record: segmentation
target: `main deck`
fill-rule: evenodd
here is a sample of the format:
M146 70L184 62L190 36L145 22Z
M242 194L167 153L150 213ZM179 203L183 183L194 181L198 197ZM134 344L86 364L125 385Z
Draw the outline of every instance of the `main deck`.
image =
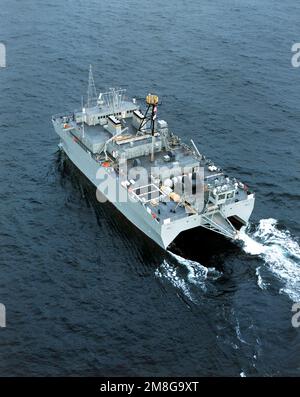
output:
M66 134L88 154L90 159L114 172L115 179L121 188L126 190L129 197L140 203L146 212L161 225L171 224L194 215L198 221L194 223L206 227L233 239L238 229L247 223L254 204L254 196L243 183L224 174L223 170L201 154L193 141L188 145L182 142L178 136L170 132L166 121L157 119L158 98L154 95L147 95L148 108L143 113L135 100L129 101L120 99L119 91L112 90L106 99L100 94L98 100L77 112L55 116L51 119L61 138ZM178 223L178 229L187 227L185 223ZM238 227L232 225L233 220Z

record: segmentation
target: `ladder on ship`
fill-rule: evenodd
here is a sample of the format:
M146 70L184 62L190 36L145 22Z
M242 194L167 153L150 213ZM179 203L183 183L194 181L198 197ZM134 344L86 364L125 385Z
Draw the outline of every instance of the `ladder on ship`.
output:
M204 213L202 216L202 220L204 221L201 226L218 233L223 235L231 239L235 239L237 235L237 231L228 219L225 217L220 209L219 209Z

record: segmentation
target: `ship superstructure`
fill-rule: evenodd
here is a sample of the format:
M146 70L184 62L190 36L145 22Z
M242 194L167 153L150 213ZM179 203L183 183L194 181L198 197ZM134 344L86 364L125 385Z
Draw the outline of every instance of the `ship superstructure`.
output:
M201 153L193 141L188 145L182 142L180 137L171 132L166 121L158 118L159 97L150 93L146 97L146 109L142 108L135 99L129 100L125 97L125 91L121 89L110 89L104 93L97 94L91 68L90 68L87 101L79 111L52 116L54 128L60 138L59 146L71 160L96 187L102 198L106 198L136 226L165 250L181 232L200 226L221 234L230 239L237 239L240 228L246 225L253 210L255 199L254 194L241 182L229 176Z

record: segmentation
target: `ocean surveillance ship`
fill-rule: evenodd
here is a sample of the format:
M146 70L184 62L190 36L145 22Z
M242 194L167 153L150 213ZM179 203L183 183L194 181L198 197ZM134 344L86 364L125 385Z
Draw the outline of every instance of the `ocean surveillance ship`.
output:
M166 121L158 118L159 97L148 93L143 110L134 97L131 101L125 97L125 90L111 88L106 92L97 94L92 71L90 66L86 105L82 100L81 110L56 115L52 117L53 126L60 139L59 147L75 165L97 188L98 201L108 200L131 222L162 248L167 249L176 237L188 230L203 227L233 240L238 239L241 228L247 225L254 207L255 196L244 183L225 174L224 171L203 155L192 140L190 146L183 142L180 137L171 132Z

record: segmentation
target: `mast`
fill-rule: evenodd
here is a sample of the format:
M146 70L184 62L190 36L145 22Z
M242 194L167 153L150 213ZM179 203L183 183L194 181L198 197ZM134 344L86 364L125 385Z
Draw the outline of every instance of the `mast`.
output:
M85 117L86 112L83 102L83 95L82 97L82 138L86 137L85 136L85 131L84 127Z
M155 121L157 117L157 107L159 99L157 95L154 95L149 93L146 98L146 102L148 106L143 120L138 130L139 131L141 131L148 121L150 120L150 128L152 137L151 156L151 162L155 161L154 160L155 135ZM150 117L148 114L151 112L151 113Z
M151 132L152 138L151 157L151 162L155 161L154 160L154 156L155 138L155 121L157 117L157 110L158 100L158 96L156 95L148 94L146 98L146 102L151 110Z
M88 95L87 103L87 107L89 108L97 105L97 94L94 80L93 76L92 65L90 65L89 69L88 88L87 97Z

